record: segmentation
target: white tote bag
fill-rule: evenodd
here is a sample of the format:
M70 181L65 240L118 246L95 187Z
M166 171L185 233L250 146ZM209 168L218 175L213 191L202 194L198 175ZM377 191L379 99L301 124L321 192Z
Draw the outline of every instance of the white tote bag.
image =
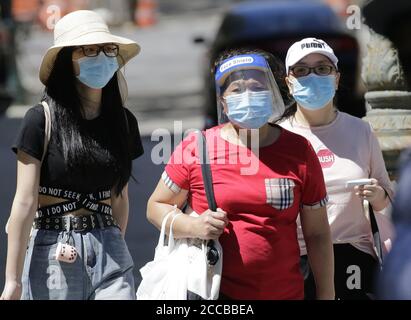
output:
M209 300L214 300L218 299L221 278L222 264L222 251L221 246L216 240L214 245L219 254L219 258L216 264L210 265L207 258L207 245L206 241L198 239L174 239L172 229L175 220L181 213L175 214L170 226L168 242L165 246L165 229L168 218L176 212L174 210L167 214L162 223L158 244L155 250L154 260L149 262L140 269L142 280L137 291L137 300L186 300L190 297L197 296L202 299ZM191 215L197 215L194 211Z
M209 263L207 241L199 239L184 239L187 243L188 259L187 292L191 300L192 299L217 300L219 296L222 270L223 252L221 245L218 240L213 240L213 247L218 253L218 261L213 265ZM189 216L199 216L196 212L192 211Z

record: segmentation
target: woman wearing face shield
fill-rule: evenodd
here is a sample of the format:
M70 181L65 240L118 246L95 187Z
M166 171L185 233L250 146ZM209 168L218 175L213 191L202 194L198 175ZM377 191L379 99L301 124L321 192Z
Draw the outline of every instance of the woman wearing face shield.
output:
M316 280L318 299L334 299L332 250L325 206L327 198L320 165L311 146L307 140L276 125L275 121L281 117L285 108L280 92L268 61L276 64L271 55L262 51L253 50L232 50L222 54L215 62L215 75L220 116L220 125L205 131L210 160L215 197L218 208L215 213L209 210L202 180L201 167L198 159L197 134L190 134L178 145L168 163L156 189L148 201L147 217L159 229L166 214L172 210L175 203L180 209L186 202L200 216L179 215L173 226L174 237L185 238L219 239L223 249L223 268L220 295L221 299L303 299L303 278L299 269L299 250L296 231L296 220L300 208L304 219L303 227ZM273 65L273 69L281 69L281 65Z
M125 82L119 69L139 52L140 48L134 41L112 35L103 19L93 11L81 10L70 13L58 21L54 30L55 43L43 57L39 76L45 87L42 102L28 110L22 122L20 131L13 148L17 155L17 188L8 225L8 246L5 287L1 299L66 299L71 300L104 299L135 299L133 262L124 239L129 212L128 193L128 181L131 174L132 160L141 155L143 151L136 118L124 106L126 92Z
M336 109L333 100L339 82L340 74L337 66L338 60L333 51L324 41L313 38L307 38L293 44L288 51L286 59L287 76L286 81L290 92L297 103L288 110L290 117L280 125L307 138L312 144L321 164L329 197L327 210L334 246L336 299L367 299L372 296L374 275L378 265L374 251L370 225L364 210L363 201L368 200L377 215L382 215L382 210L387 207L393 192L378 142L369 124ZM299 229L299 239L302 257L302 264L306 272L306 298L310 299L315 296L313 279L306 264L306 246ZM348 180L371 178L365 185L346 186Z

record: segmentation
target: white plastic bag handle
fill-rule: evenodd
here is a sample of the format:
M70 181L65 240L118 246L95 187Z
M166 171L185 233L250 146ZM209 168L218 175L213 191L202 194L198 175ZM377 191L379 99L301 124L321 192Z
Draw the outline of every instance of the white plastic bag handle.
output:
M173 225L175 221L175 219L180 215L184 213L180 212L175 215L174 216L171 222L169 231L168 244L168 252L171 252L173 250L175 242L174 240L173 231Z
M176 205L175 205L173 210L172 210L164 217L162 222L160 234L158 244L159 249L164 247L164 245L165 229L168 218L174 213L176 209Z
M159 249L164 248L165 244L164 244L166 224L170 216L171 216L176 212L177 206L178 205L174 205L174 209L169 212L163 219L158 243L158 247ZM173 230L172 230L174 222L176 217L183 213L181 212L180 212L175 215L174 216L171 222L169 231L168 244L167 244L169 253L174 247L174 243Z

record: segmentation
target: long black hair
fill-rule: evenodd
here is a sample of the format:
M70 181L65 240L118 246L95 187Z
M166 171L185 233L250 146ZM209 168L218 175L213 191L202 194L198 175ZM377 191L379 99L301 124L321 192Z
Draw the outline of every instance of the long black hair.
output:
M73 47L66 47L61 49L57 56L50 74L47 80L43 98L49 103L52 115L52 131L57 133L57 137L58 143L62 151L65 163L69 167L81 166L83 164L92 162L93 158L90 150L95 145L95 141L91 137L84 133L81 124L82 120L81 103L76 85L76 79L72 62L72 57ZM117 74L115 74L102 91L102 108L101 113L105 114L107 119L110 119L110 133L116 144L116 148L114 158L118 171L116 175L115 188L116 195L120 195L122 190L127 183L131 175L131 169L132 163L128 145L128 123L118 85Z

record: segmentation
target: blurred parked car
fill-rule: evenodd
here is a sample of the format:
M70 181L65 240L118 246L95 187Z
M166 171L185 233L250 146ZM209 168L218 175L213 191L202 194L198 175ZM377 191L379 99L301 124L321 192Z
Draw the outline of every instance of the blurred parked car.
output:
M206 69L204 71L205 91L205 108L204 106L206 121L205 126L208 128L217 124L216 100L214 79L211 78L210 71L213 67L212 63L219 54L226 49L243 47L258 48L271 52L279 58L284 61L288 49L294 42L306 37L314 37L323 39L333 48L339 60L339 68L342 74L339 89L337 93L337 105L341 110L358 117L365 116L365 108L362 93L357 92L359 52L359 47L356 38L350 34L338 15L327 4L316 1L271 1L259 2L253 1L240 3L231 7L225 14L214 40L210 45L207 57ZM195 42L202 42L204 39L198 38Z
M10 78L11 74L10 65L10 59L12 58L13 50L13 25L11 13L11 1L3 0L0 3L0 71L0 115L4 113L4 112L12 102L12 94L10 91Z

